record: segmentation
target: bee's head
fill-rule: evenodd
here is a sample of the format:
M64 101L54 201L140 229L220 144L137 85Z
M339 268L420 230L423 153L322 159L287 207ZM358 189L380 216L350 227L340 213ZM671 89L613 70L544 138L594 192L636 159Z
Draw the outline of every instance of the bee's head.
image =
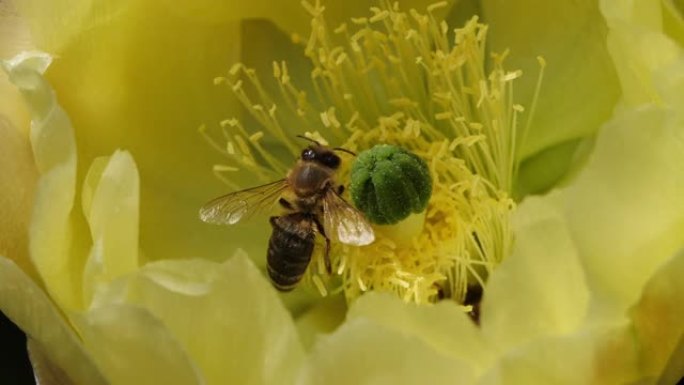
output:
M301 159L305 161L315 162L332 169L337 169L339 166L341 161L340 157L335 154L332 149L318 144L309 146L302 151L301 155Z

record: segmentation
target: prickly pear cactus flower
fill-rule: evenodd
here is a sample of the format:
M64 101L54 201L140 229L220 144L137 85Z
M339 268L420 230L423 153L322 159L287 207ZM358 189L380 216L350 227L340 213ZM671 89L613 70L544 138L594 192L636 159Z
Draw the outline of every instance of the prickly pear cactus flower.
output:
M343 2L252 2L80 1L18 0L0 3L1 56L0 155L0 309L29 336L27 347L37 382L41 384L500 384L675 384L684 374L684 136L684 16L677 1L457 1ZM323 238L318 235L306 273L294 292L279 293L267 277L266 251L271 230L266 215L225 227L201 223L197 210L212 197L283 179L310 141L336 148L342 161L334 176L341 195L372 229L372 244L347 244L332 233L328 269Z

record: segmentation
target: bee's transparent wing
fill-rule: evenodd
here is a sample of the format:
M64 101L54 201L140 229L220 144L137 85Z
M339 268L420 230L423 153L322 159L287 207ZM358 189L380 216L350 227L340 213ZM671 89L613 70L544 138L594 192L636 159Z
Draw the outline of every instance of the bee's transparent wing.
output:
M324 219L325 230L329 236L333 235L342 243L359 246L371 244L375 239L374 231L362 213L357 210L336 193L333 189L329 189L323 199Z
M201 220L208 223L219 224L234 224L264 209L272 207L276 200L288 186L286 179L282 179L268 184L231 193L217 198L202 206L199 212Z

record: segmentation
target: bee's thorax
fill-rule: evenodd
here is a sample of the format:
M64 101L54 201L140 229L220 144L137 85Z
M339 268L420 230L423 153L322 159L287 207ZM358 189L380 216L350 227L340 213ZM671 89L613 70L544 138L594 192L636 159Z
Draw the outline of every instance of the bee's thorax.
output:
M332 181L334 170L313 162L299 161L288 176L288 181L298 199L304 199L308 198L315 199L325 192Z

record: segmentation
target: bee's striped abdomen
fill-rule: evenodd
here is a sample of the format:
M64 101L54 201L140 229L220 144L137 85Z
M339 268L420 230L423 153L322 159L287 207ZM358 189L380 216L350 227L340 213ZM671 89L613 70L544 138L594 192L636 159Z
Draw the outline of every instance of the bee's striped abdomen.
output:
M310 215L302 213L295 213L283 216L270 218L273 231L269 241L267 256L267 265L269 277L276 288L281 291L291 291L301 279L310 262L315 242L315 236L312 225L313 221Z

